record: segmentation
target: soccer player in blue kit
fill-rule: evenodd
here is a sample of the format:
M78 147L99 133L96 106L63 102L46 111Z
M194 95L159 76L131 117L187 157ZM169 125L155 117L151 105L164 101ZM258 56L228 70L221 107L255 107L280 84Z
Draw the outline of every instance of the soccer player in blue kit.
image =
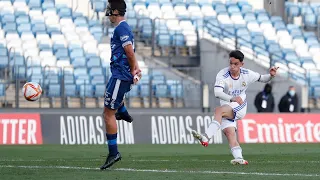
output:
M104 164L100 167L101 171L110 167L121 159L121 155L118 150L117 143L117 127L116 120L124 120L128 122L132 122L132 118L129 114L124 104L124 97L126 93L130 91L132 86L138 82L141 77L141 71L135 58L134 39L132 31L130 27L125 20L124 17L126 10L126 3L122 0L109 0L106 12L106 16L108 16L111 23L115 25L114 31L111 38L111 49L112 53L110 66L112 75L106 87L103 115L106 127L106 134L109 152L108 156Z

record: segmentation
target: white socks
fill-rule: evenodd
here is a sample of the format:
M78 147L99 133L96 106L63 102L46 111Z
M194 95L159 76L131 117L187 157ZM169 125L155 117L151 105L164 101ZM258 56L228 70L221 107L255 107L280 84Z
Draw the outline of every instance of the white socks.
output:
M213 120L210 124L208 128L206 129L205 133L208 137L210 139L216 134L220 127L220 123L218 121L214 120Z
M231 152L234 157L234 159L243 159L242 152L242 148L240 146L236 146L232 148L231 147Z

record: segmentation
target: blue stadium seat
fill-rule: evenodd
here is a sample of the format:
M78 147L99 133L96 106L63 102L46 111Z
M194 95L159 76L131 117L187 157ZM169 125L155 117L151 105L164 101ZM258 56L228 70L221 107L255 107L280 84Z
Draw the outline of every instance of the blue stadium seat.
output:
M280 48L279 44L275 43L276 44L270 44L268 47L268 51L273 53L277 52L281 52L281 46Z
M34 75L30 77L29 80L29 81L39 83L42 87L43 80L43 76L41 75Z
M300 9L301 15L312 14L314 13L311 7L307 4L302 4Z
M317 17L316 15L312 13L313 14L305 14L303 19L304 23L304 25L308 28L313 28L317 27Z
M286 4L286 11L290 18L291 17L296 17L300 15L300 9L298 5L294 4L289 4L287 1Z
M159 46L170 46L171 44L171 39L169 34L159 34L157 37L157 39Z
M161 98L168 97L168 88L167 84L156 84L154 87L155 93L155 97Z
M86 75L88 74L87 69L86 67L79 67L74 69L74 74L75 76Z
M45 10L52 8L55 8L54 1L52 0L47 0L43 2L42 5L42 9Z
M140 81L140 84L149 84L149 82L151 78L147 75L145 76L143 76Z
M23 16L20 16L16 18L16 23L19 24L23 24L30 23L29 16L25 16L27 15Z
M5 56L1 55L0 58L0 68L4 68L8 66L9 63L8 58L5 54Z
M25 64L25 62L24 57L20 56L15 56L17 57L11 58L10 63L11 66L24 66Z
M98 75L103 76L104 75L103 71L101 67L92 67L89 71L90 76L93 76Z
M68 55L69 52L68 49L64 48L60 48L62 49L56 49L58 50L54 53L57 59L65 59L69 57L69 53Z
M272 23L277 22L283 22L283 21L282 17L278 16L272 16L270 19Z
M172 35L172 45L175 46L179 46L177 47L181 46L185 46L185 38L183 34L176 34Z
M60 84L49 84L48 92L48 96L51 97L61 97L61 88Z
M217 4L214 6L214 10L215 10L217 14L223 13L227 13L227 9L225 5L223 4Z
M64 75L63 79L64 77L64 83L67 84L74 84L75 83L74 76L72 75Z
M94 67L101 66L101 61L99 57L92 57L88 60L87 65L88 68Z
M135 86L134 85L128 94L128 97L140 97L140 85L136 85Z
M148 84L140 84L140 97L149 97L150 91L150 85Z
M78 86L80 87L79 89L80 97L92 97L94 96L94 92L93 85L89 84L85 84L87 85L82 85Z
M57 75L49 75L45 76L44 83L45 85L54 84L59 84L60 83L59 78L60 77L56 74Z
M82 74L80 75L75 75L75 83L78 87L80 85L91 84L91 80L89 75L86 75Z
M296 64L300 66L300 61L297 55L295 54L297 53L286 53L285 56L285 60L292 63Z
M170 97L173 98L183 98L183 86L180 84L173 84L169 86L170 92L169 90L170 94Z
M94 4L93 2L94 6L94 11L97 12L104 12L106 8L106 1L100 0L94 0Z
M99 75L94 75L93 77L92 75L91 83L92 85L101 84L105 84L106 83L105 78L105 76Z
M5 84L1 83L0 84L0 97L6 96L5 95Z
M104 97L106 85L104 84L96 84L94 90L95 88L94 97Z
M137 19L135 18L128 18L127 21L128 25L129 24L132 29L136 29L137 23Z
M251 21L255 21L256 19L256 17L254 13L250 12L246 13L245 12L244 19L244 20L248 22Z
M78 95L77 88L76 90L76 85L74 84L65 84L64 86L65 88L64 93L66 97L77 97Z
M251 12L252 12L252 5L248 4L242 4L244 5L239 5L242 13ZM238 2L238 4L240 3L242 2Z
M67 8L61 8L58 12L58 14L61 18L66 17L72 17L72 13L71 9Z
M28 8L40 8L41 6L41 0L29 0L28 6L30 7Z
M7 56L8 54L7 49L5 48L0 48L0 56Z

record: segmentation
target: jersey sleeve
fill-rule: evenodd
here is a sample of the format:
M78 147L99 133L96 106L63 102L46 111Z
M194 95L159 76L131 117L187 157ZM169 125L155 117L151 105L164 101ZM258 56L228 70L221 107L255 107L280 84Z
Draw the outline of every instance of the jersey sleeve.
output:
M122 45L122 47L124 47L128 45L133 45L133 37L131 35L130 31L127 29L123 27L118 27L117 30L117 32L116 32L118 36L120 39L120 41Z
M261 76L260 74L256 72L251 70L246 70L248 71L248 75L249 79L248 77L249 83L251 83L256 82L260 80Z
M228 78L228 74L227 73L229 72L224 73L224 71L220 71L216 76L215 87L216 87L220 88L225 89L226 75Z

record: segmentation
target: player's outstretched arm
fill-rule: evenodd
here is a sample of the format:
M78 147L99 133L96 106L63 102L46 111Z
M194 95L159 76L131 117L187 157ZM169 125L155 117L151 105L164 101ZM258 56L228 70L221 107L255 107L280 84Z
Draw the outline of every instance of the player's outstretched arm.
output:
M261 75L260 79L258 81L260 82L267 83L276 76L277 71L279 67L273 67L269 70L269 74Z

